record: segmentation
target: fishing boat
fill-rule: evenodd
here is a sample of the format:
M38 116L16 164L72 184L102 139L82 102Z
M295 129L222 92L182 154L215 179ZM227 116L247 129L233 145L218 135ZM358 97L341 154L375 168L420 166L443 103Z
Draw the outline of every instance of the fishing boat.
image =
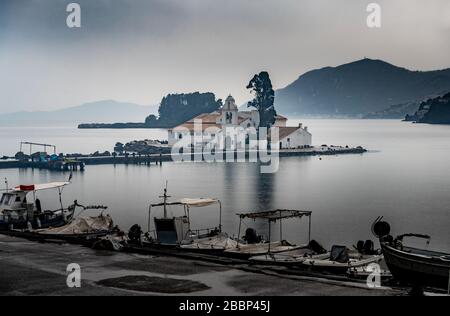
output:
M261 255L250 257L249 259L252 263L273 265L292 266L296 266L300 265L309 256L314 254L310 247L306 246L298 249L277 253L268 253Z
M77 217L70 223L64 226L35 231L36 234L46 239L58 239L70 242L80 242L96 240L101 237L104 237L111 233L114 227L112 218L108 215L104 215L102 211L101 215L95 216ZM96 207L86 207L85 209L99 209Z
M379 254L363 254L356 250L351 250L344 246L333 246L330 252L324 254L311 256L302 261L301 265L305 268L315 271L326 272L337 274L347 274L350 270L354 270L357 268L366 267L373 263L378 263L383 260L383 256Z
M238 242L235 248L225 250L224 254L242 259L249 259L253 257L252 261L256 262L259 260L262 262L275 261L276 257L272 254L284 253L296 250L305 249L306 245L297 246L283 239L282 221L286 219L309 217L309 222L308 245L311 240L311 218L312 212L295 210L279 210L275 210L251 213L243 214L236 214L240 217L238 237L241 233L242 221L246 219L257 220L267 220L269 225L269 236L267 241L262 238L258 237L253 229L247 229L246 236L244 236L243 241ZM271 224L280 221L280 241L272 241Z
M300 266L308 258L314 256L323 254L328 252L316 241L312 240L307 246L301 247L297 249L276 253L267 253L262 255L250 257L249 259L252 263L273 265L288 266L294 267L295 266Z
M99 238L109 235L113 230L113 223L112 218L108 215L104 215L102 212L108 208L104 206L91 206L85 207L76 203L74 207L81 207L83 210L68 223L62 226L42 229L28 229L22 230L18 229L14 229L2 232L2 233L10 236L24 238L37 241L60 241L78 244L90 244L94 242ZM99 209L103 211L97 216L81 216L82 213L88 210L99 210Z
M372 230L375 236L379 239L381 247L386 263L395 279L402 283L416 287L430 286L450 290L450 254L423 249L416 248L405 245L404 238L414 238L425 239L429 245L431 236L420 234L404 234L394 238L390 235L391 229L390 225L379 217L372 226Z
M234 241L222 232L222 205L220 200L213 198L185 198L174 201L169 201L170 196L167 193L167 185L161 197L163 202L149 205L149 210L148 231L146 240L143 241L147 246L169 248L175 248L192 252L204 252L211 253L222 252L226 249L235 245ZM191 228L191 209L204 208L217 204L219 208L219 225L213 228L195 229ZM153 217L155 229L151 231L151 221L153 209L163 207L163 217ZM168 207L179 207L183 210L181 216L168 217Z
M6 189L1 198L0 203L0 231L15 229L33 229L64 226L73 218L75 209L74 205L64 208L62 202L62 195L63 189L71 182L54 182L50 183L27 185L20 185L12 189ZM40 199L37 197L38 193L47 190L54 190L58 191L60 208L53 210L45 209Z
M212 254L220 254L229 249L233 249L237 246L238 242L228 236L228 234L222 232L217 235L195 239L187 240L181 243L180 248L187 251L192 252L196 252Z

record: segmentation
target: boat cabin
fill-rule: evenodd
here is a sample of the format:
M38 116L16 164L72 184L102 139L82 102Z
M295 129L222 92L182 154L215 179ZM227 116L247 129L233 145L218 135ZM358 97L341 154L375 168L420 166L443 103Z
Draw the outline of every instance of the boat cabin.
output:
M221 218L222 209L220 200L208 198L192 199L184 199L174 202L167 202L167 196L165 193L165 199L163 203L153 204L149 206L149 216L148 229L149 233L153 233L157 243L164 245L178 245L185 241L196 239L220 233L222 229ZM191 219L190 214L191 208L200 208L209 206L215 204L219 205L220 214L218 227L193 231L191 228ZM164 216L161 218L154 217L155 230L151 232L151 218L152 208L157 207L164 207ZM184 214L180 216L169 218L167 215L167 206L179 206L184 208Z
M14 217L18 219L21 217L26 216L27 210L32 212L34 208L32 203L27 203L27 192L23 191L12 191L4 193L3 194L0 200L0 215L9 216Z
M6 190L2 195L0 202L0 222L7 223L21 221L27 221L35 218L35 215L40 215L46 212L42 208L40 200L36 196L37 191L52 189L57 189L60 195L63 187L69 184L69 182L57 182L53 183L40 184L28 185L21 185L14 188ZM32 192L32 197L31 199L27 196Z

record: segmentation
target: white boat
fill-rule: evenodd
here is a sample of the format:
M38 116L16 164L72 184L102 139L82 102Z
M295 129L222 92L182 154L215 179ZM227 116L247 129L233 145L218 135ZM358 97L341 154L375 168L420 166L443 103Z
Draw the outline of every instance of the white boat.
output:
M194 252L222 252L227 250L236 248L238 242L230 237L225 233L220 233L215 236L194 239L183 241L179 248L186 250Z
M263 255L268 254L275 254L299 249L305 246L298 246L289 244L287 241L279 241L277 242L264 243L252 244L243 244L239 243L237 246L232 249L229 249L225 251L226 254L239 257L251 257Z
M294 266L299 265L310 256L314 255L316 253L309 246L305 246L294 250L291 250L278 253L267 253L260 255L251 257L249 260L254 263L259 264L281 265Z
M365 255L354 250L350 250L346 247L342 246L333 246L331 252L321 255L317 255L307 258L302 262L302 266L312 270L333 272L334 273L347 273L351 269L367 266L372 263L380 263L383 259L383 255Z
M222 233L222 206L220 200L212 198L186 198L171 202L168 201L167 188L165 188L162 203L151 204L149 208L149 214L147 239L145 242L151 246L158 247L175 247L185 250L222 251L230 245L234 245L227 235ZM204 208L213 205L219 205L219 222L218 227L201 229L191 229L191 210L194 208ZM172 217L168 217L168 206L183 207L184 215ZM151 231L151 221L153 208L162 207L164 211L163 217L154 217L155 230Z
M245 238L247 243L239 242L235 248L225 250L224 254L232 257L236 257L244 259L248 259L252 257L282 253L301 249L305 247L305 245L298 246L290 243L283 239L282 226L282 221L286 219L308 217L309 219L309 229L308 238L310 242L311 230L311 218L312 212L295 210L279 210L265 211L261 212L242 214L238 214L240 219L238 236L240 236L242 221L246 219L256 220L257 219L267 220L269 224L269 237L267 242L260 240L261 238ZM272 241L271 224L278 221L280 222L280 241ZM254 234L256 237L256 233L252 230Z
M70 184L70 182L54 182L41 184L23 185L18 186L12 189L6 189L0 200L0 231L4 230L15 229L32 229L62 226L68 223L73 218L75 209L75 204L64 209L61 197L64 187ZM60 208L53 210L48 210L37 196L38 192L51 189L58 190Z

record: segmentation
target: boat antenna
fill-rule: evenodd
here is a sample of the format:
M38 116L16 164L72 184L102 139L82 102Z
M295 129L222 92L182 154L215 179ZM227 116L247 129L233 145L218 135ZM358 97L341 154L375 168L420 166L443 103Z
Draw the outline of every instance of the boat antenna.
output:
M61 209L63 212L64 207L63 209L62 196L62 189L60 188L58 188L59 196L59 201L60 203Z
M59 200L62 212L64 209L64 208L62 200L62 195L64 188L64 186L60 187L58 189L59 196ZM70 174L68 182L70 183L70 182L72 178L72 171L71 174Z
M172 197L167 195L168 187L168 181L166 181L166 185L164 191L164 195L159 197L162 198L163 198L164 204L164 218L167 218L167 202L168 198Z

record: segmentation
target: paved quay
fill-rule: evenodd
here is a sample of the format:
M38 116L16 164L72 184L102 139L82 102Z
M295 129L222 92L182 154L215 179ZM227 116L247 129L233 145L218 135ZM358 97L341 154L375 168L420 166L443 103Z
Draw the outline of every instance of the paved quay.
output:
M388 289L370 290L363 285L344 282L332 282L298 277L280 276L268 273L256 273L228 266L170 257L158 256L149 256L96 250L74 245L50 243L44 244L0 235L0 295L35 295L39 296L54 295L98 296L103 295L140 295L243 296L290 295L297 296L324 295L377 296L404 295L401 291ZM68 274L66 270L70 263L75 263L81 266L81 288L69 288L66 282Z

